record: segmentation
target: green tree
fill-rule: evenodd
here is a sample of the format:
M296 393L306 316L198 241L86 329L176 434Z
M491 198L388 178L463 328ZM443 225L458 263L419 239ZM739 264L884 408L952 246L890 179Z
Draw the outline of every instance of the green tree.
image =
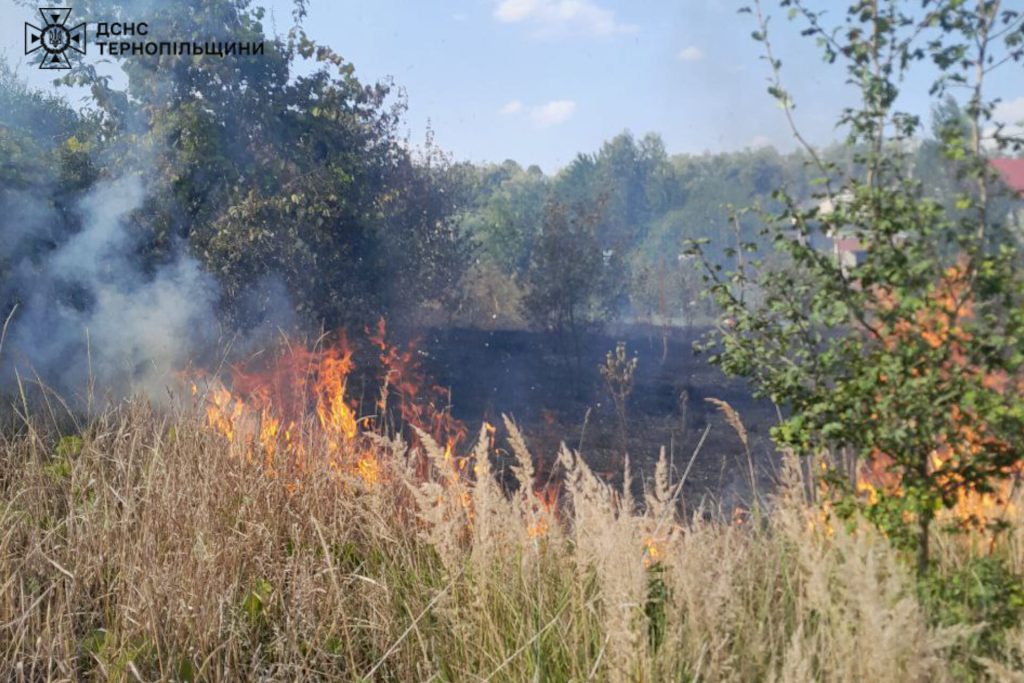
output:
M0 232L0 319L5 320L26 293L18 290L12 275L12 264L33 261L76 230L73 206L95 179L98 172L91 158L102 145L94 113L77 113L62 98L32 90L19 80L4 60L0 60L0 202L0 213L5 217Z
M478 169L476 182L472 190L475 202L464 216L464 229L471 234L480 248L480 255L496 264L503 272L514 279L521 280L529 265L531 252L543 218L544 206L549 190L549 180L539 169L525 170L514 161L509 160L499 165Z
M266 35L263 10L248 0L188 0L148 6L145 18L153 29L176 40L264 42L265 54L218 59L201 55L121 56L118 63L128 78L126 90L117 92L108 78L85 66L68 79L90 87L110 139L106 163L110 174L126 169L145 174L150 193L135 219L145 257L154 263L168 257L182 239L222 284L224 313L233 318L241 312L240 302L252 303L254 284L270 276L284 283L298 311L311 326L360 323L392 310L407 310L428 299L446 299L468 260L465 241L454 226L463 196L457 170L428 143L418 158L396 131L406 107L387 82L366 84L357 79L354 66L325 46L316 44L296 25L285 39ZM80 10L87 19L139 21L132 4L111 0L86 0Z
M783 189L776 192L780 211L761 213L764 233L785 257L785 268L765 268L761 258L729 271L704 255L707 279L724 316L711 346L713 358L728 372L752 378L759 391L787 409L788 417L773 431L776 441L799 452L844 451L885 471L899 483L870 500L848 498L900 543L915 549L920 574L928 569L931 526L939 509L953 506L960 494L989 491L1021 461L1024 406L1017 388L1024 361L1024 283L1013 246L991 238L999 224L989 212L991 177L982 140L994 103L985 98L984 86L994 68L1020 65L1024 35L1021 13L995 1L970 5L950 0L911 3L898 0L852 3L839 26L825 26L825 15L796 0L779 3L805 22L805 33L819 41L827 61L844 65L849 81L860 87L861 101L839 115L853 164L845 168L805 146L819 173L818 205L807 207ZM955 86L966 86L965 119L947 116L937 132L942 157L958 166L962 181L952 211L930 196L910 171L909 142L921 130L921 118L898 107L901 86L910 70L927 69L926 60L938 70L931 92L941 99ZM781 62L776 58L767 32L768 20L757 3L755 40L762 42L772 75L769 91L793 123L793 103L780 80ZM834 261L829 251L815 248L815 237L858 239L865 251L855 266ZM991 144L1001 150L1020 143L997 132Z
M524 300L525 313L528 319L540 327L554 330L561 339L568 342L574 362L574 378L577 382L581 375L581 335L586 325L603 309L602 304L608 301L602 297L602 289L605 284L607 266L596 236L596 229L600 216L601 206L575 207L571 209L557 199L552 199L546 205L541 231L534 249L527 277L528 291Z

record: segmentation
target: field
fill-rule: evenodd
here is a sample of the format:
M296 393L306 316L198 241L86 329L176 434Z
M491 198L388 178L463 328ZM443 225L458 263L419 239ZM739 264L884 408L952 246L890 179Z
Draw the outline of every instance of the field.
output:
M680 491L681 464L656 466L637 501L609 486L569 449L559 453L564 478L557 503L541 495L526 445L511 424L497 442L483 430L469 458L453 458L424 434L410 457L405 443L366 433L338 447L311 435L302 472L269 471L238 438L231 442L209 427L206 415L190 408L156 411L146 402L134 400L69 430L66 417L39 411L2 436L0 462L0 678L7 680L524 680L933 681L965 679L1015 680L1024 655L1024 632L1014 611L1020 586L1000 584L983 557L1002 559L1013 572L1024 572L1024 529L1018 507L1011 507L1011 528L996 539L942 535L935 552L939 572L956 591L919 592L908 563L868 524L841 525L807 497L818 488L790 458L781 469L781 485L765 506L727 521L728 513L706 515ZM514 464L515 491L497 485L498 454ZM374 460L373 477L349 463Z
M663 342L662 329L633 325L581 336L580 371L576 377L574 354L565 352L566 342L554 335L527 331L443 329L421 335L424 364L430 375L450 390L453 413L471 426L483 420L498 422L503 414L514 418L529 438L541 469L550 464L562 441L585 452L588 465L621 487L622 451L614 407L597 368L619 341L625 341L628 354L639 358L634 386L627 405L628 428L626 449L634 466L650 476L663 446L670 461L684 466L703 439L684 486L686 500L712 499L731 509L749 499L750 480L747 453L749 447L759 488L769 490L777 478L780 459L767 434L778 417L770 402L754 400L744 382L728 378L693 352L693 345L707 330L670 329ZM747 438L745 446L716 406L708 398L724 401L742 416Z
M1024 682L1024 78L1024 10L1000 0L793 1L630 3L607 0L490 0L472 3L334 3L311 0L96 1L41 10L19 0L4 16L13 31L0 51L0 682L469 681Z

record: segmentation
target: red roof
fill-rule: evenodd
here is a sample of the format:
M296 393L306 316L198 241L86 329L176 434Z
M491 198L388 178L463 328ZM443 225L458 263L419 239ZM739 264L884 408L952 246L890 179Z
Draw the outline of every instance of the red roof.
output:
M1010 189L1020 195L1024 195L1024 159L1014 159L1002 158L990 160L990 164L999 171L1004 181Z
M863 251L864 249L857 238L837 238L833 244L837 252L854 252Z

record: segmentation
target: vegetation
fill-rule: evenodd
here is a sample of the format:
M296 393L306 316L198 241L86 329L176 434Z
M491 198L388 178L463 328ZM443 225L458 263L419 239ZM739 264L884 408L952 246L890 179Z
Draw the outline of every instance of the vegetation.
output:
M607 266L596 235L595 227L600 214L598 209L577 208L572 214L557 200L548 204L527 273L528 291L523 300L528 316L538 325L556 330L569 347L565 355L575 360L575 378L580 377L580 337L587 322L601 316L602 303L607 304L607 297L601 297L610 281L605 272Z
M805 187L802 156L783 156L770 149L715 155L669 157L659 137L650 133L639 141L626 131L606 143L596 154L580 156L552 178L533 168L525 171L512 160L498 166L475 169L476 180L469 204L460 219L467 235L480 246L479 260L487 265L486 276L510 283L528 297L519 314L536 325L558 327L548 313L559 284L544 280L543 273L568 265L565 253L550 253L559 237L544 238L543 223L565 213L555 224L574 223L588 226L580 237L578 251L599 267L590 274L579 307L577 323L599 323L617 318L662 324L710 320L709 310L700 295L703 286L698 271L684 256L687 238L705 237L722 250L736 242L728 208L767 198L775 181ZM506 313L510 303L498 296L478 303L474 310ZM756 238L756 224L748 219L742 225L744 240ZM474 292L475 281L472 275L466 284L467 292Z
M608 351L604 364L598 367L599 372L612 399L615 409L620 435L621 449L623 453L627 452L628 425L627 410L627 403L634 386L634 380L638 361L638 357L627 358L626 346L625 342L618 342L614 351Z
M11 679L182 680L288 679L397 680L806 680L943 681L973 675L1006 681L1024 662L1019 585L992 572L1024 570L1024 530L1019 495L1010 531L991 558L979 563L961 538L943 536L932 551L937 570L949 578L919 602L912 570L866 521L849 528L828 522L804 492L815 488L793 463L766 518L723 524L714 509L676 516L681 476L663 460L638 506L595 477L577 454L562 450L564 506L556 514L534 490L531 458L514 427L509 427L508 451L484 433L464 471L476 471L472 480L451 476L459 467L427 439L419 449L432 465L427 479L418 478L402 443L350 441L341 456L350 463L370 451L380 465L376 481L332 466L325 441L309 442L309 468L300 478L271 477L259 458L248 462L244 443L227 441L191 411L168 415L136 401L83 426L79 437L56 438L51 427L34 420L0 442L0 635L0 676ZM509 467L518 474L519 493L504 494L493 477Z
M95 411L92 337L85 339L85 406L56 397L44 369L31 393L18 361L0 377L17 395L0 428L0 678L15 680L725 680L1015 680L1024 668L1024 280L1020 235L1009 225L987 157L1022 149L1024 141L989 125L994 105L983 88L992 71L1024 60L1024 14L992 1L854 2L836 27L799 0L781 0L863 96L840 116L846 139L834 148L669 156L658 136L622 133L552 176L510 161L488 167L454 163L428 139L416 149L398 136L405 105L389 83L364 84L348 62L295 27L285 36L267 36L251 0L190 0L152 8L152 18L182 39L266 41L262 59L124 58L125 91L87 65L66 78L91 92L86 109L31 91L0 66L0 211L6 218L0 252L0 355L12 321L37 326L21 345L59 334L39 306L76 323L74 312L123 308L139 287L156 283L142 333L120 315L111 319L130 349L110 352L135 377L156 361L136 347L172 347L181 340L148 330L183 301L164 289L199 282L224 333L250 350L249 332L281 310L294 314L275 354L263 348L230 366L198 357L171 367L182 388L161 403L131 397ZM555 334L577 383L588 371L606 381L624 457L632 434L638 361L621 342L596 369L581 366L583 332L616 318L662 327L664 362L670 326L716 321L707 349L726 372L745 377L779 408L773 436L784 457L772 491L761 491L747 429L732 405L709 397L744 446L752 500L732 510L684 498L684 485L704 439L683 468L662 455L645 478L623 461L621 486L612 486L564 444L544 477L516 423L484 424L475 442L452 413L450 392L427 379L414 347L398 348L386 337L386 320L418 324L529 325ZM919 117L899 109L906 74L926 62L936 70L931 138ZM771 73L769 90L792 124L795 115L759 2L749 9ZM365 328L376 373L352 374L357 357L342 331L306 347L289 334ZM121 16L118 0L84 0L84 16ZM64 348L47 346L39 355L63 373L75 360ZM137 180L139 201L121 201L112 179ZM827 246L855 242L857 258L838 258ZM678 394L685 429L689 392ZM108 215L96 197L124 207Z
M1024 295L1019 242L989 205L994 185L982 140L994 103L986 100L984 85L993 68L1021 61L1024 29L1020 13L995 4L927 3L919 17L901 2L851 5L842 29L822 25L823 17L798 2L786 2L823 46L827 61L843 63L849 80L861 88L861 102L841 115L857 172L851 175L807 149L819 174L818 203L808 208L783 189L774 194L782 210L762 213L763 233L785 257L784 268L772 268L756 259L727 272L705 259L707 279L728 323L720 327L718 361L727 371L753 378L759 390L789 412L773 433L778 444L806 453L829 452L848 456L838 466L835 488L846 493L842 507L859 506L896 544L916 549L918 575L928 573L932 524L939 510L957 507L967 498L1001 492L1024 463L1020 440L1024 416L1018 385L1024 366ZM931 92L944 96L954 84L968 86L971 97L962 114L947 100L945 115L936 118L937 149L957 175L954 207L933 199L910 171L905 143L920 131L921 119L898 108L901 81L909 70L926 58L938 68ZM755 39L762 42L774 75L770 91L790 117L793 105L781 82L781 64L775 57L759 4ZM837 260L814 246L817 236L857 241L863 254L856 264ZM859 497L850 482L863 466L879 475L879 481L861 483L872 495ZM1022 143L997 131L990 142L997 152ZM998 518L976 515L959 520L963 525L1000 526Z
M122 58L129 85L122 93L87 65L68 79L91 89L91 107L77 111L61 99L30 93L4 66L0 82L0 142L10 154L2 171L5 188L24 192L0 197L6 212L26 204L52 209L51 234L27 247L36 262L63 244L81 227L75 206L102 181L128 174L141 178L147 189L143 205L132 212L134 249L150 271L186 250L217 280L219 317L236 328L254 325L282 306L276 291L283 290L305 331L371 323L382 313L397 322L427 305L440 318L476 325L527 326L570 331L619 318L662 325L706 323L714 317L697 266L685 256L688 239L704 239L717 264L738 243L756 243L766 255L771 244L758 236L758 220L748 213L735 223L729 207L780 207L770 194L781 186L798 202L812 195L806 152L783 155L769 148L732 153L670 156L658 136L621 133L592 154L582 154L553 177L510 161L491 166L456 165L428 139L414 152L396 134L406 106L387 83L366 85L357 78L354 66L296 29L280 40L264 34L261 12L249 3L198 2L157 8L155 20L177 34L267 41L267 54L253 59L222 60ZM935 162L939 142L927 141L908 162L933 196L948 197L953 183ZM568 288L552 276L568 264L558 241L574 232L588 276ZM820 154L841 168L857 168L847 148L835 146ZM120 11L118 3L97 0L81 11L109 17ZM4 291L3 314L27 297L23 291ZM59 185L57 194L29 191Z
M38 260L80 228L74 205L105 179L136 175L146 185L146 200L131 216L138 255L150 270L173 259L183 244L219 282L221 315L244 328L279 303L259 283L280 282L306 329L367 322L386 311L412 309L425 300L442 299L455 285L450 279L465 271L469 255L458 238L453 219L461 199L459 179L448 160L428 143L417 159L396 132L405 106L386 83L366 85L354 75L354 67L329 49L311 42L298 27L285 39L265 35L262 11L248 2L197 1L147 8L149 19L181 39L266 41L265 55L232 59L194 59L189 56L123 57L119 63L128 79L124 92L87 64L66 79L90 89L92 106L80 114L38 96L27 97L5 66L0 84L4 106L0 129L11 153L4 165L5 186L32 190L29 201L40 206L58 205L55 240L35 246ZM123 3L97 0L76 8L85 18L122 16ZM12 291L3 297L4 315L26 294ZM5 209L27 202L25 196L8 194L1 199ZM62 191L53 199L42 189L58 183ZM60 183L30 182L45 172Z

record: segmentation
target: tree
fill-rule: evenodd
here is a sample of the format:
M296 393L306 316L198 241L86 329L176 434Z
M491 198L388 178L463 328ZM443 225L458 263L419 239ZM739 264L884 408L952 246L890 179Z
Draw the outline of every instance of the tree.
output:
M0 213L5 217L0 232L0 318L6 321L13 308L21 303L28 292L19 285L21 278L11 276L19 263L33 261L62 241L76 229L73 207L98 174L91 156L101 144L94 114L75 112L62 98L33 91L20 82L4 60L0 60L0 164Z
M390 82L367 84L357 79L354 66L329 48L315 43L296 25L285 39L265 35L262 11L249 0L190 0L148 7L146 20L177 40L264 42L265 54L217 59L178 55L120 57L119 64L128 78L125 92L114 91L110 79L81 66L68 79L90 87L110 139L105 171L115 174L127 168L145 175L149 191L144 206L133 218L140 236L142 256L155 264L170 257L183 241L222 285L222 310L238 324L244 310L252 309L258 283L271 278L284 284L296 309L310 327L362 324L392 310L408 310L427 299L446 300L467 263L466 239L453 227L463 196L457 170L428 143L419 158L399 136L398 129L406 102L393 94ZM115 0L87 0L79 10L89 19L118 20L132 5ZM313 66L297 73L302 60ZM276 301L267 295L263 308Z
M570 209L557 199L550 199L546 206L541 231L534 249L527 277L528 291L523 302L527 318L539 326L556 331L561 339L568 335L575 371L574 379L578 381L581 371L581 334L585 325L602 306L602 291L606 278L605 271L608 267L596 237L595 229L600 217L601 207L577 207Z
M464 229L472 235L479 248L480 255L496 264L504 273L516 280L522 280L529 266L531 252L543 218L544 206L549 190L549 180L534 166L534 172L524 170L515 161L507 161L500 165L478 169L476 182L472 190L474 203L463 217Z
M810 195L802 153L783 155L769 148L719 154L667 156L662 139L652 133L637 139L626 131L607 141L593 154L580 154L554 177L546 177L536 168L525 170L513 161L477 168L468 207L462 215L462 227L479 247L468 288L466 310L473 309L488 321L509 308L523 286L543 219L545 203L552 196L567 206L603 203L604 210L594 231L599 248L610 257L602 296L609 297L605 309L636 318L692 321L700 287L699 270L682 258L686 238L708 238L710 252L736 246L736 224L731 220L728 205L742 206L754 200L771 207L770 189L785 182L801 200ZM749 214L738 223L744 240L757 240L757 221Z
M461 304L460 285L476 251L476 246L463 228L459 217L469 202L471 171L464 165L456 165L432 143L430 136L420 158L404 157L390 176L382 229L382 239L386 241L388 262L381 266L389 276L388 289L396 294L388 298L392 310L408 314L423 301L437 302L452 316ZM407 296L411 292L416 292L417 296Z
M1024 406L1019 393L1024 365L1024 280L1014 248L992 237L1002 226L989 211L991 179L983 138L994 103L985 98L984 84L995 67L1020 64L1024 39L1024 17L996 1L971 6L955 1L925 1L921 11L900 0L853 3L840 26L824 26L824 12L815 12L800 0L782 0L781 5L805 22L805 33L820 41L827 63L841 63L861 94L860 102L839 115L853 163L845 168L827 160L804 140L794 123L793 101L784 88L760 3L750 10L759 19L754 38L763 44L771 72L769 92L778 101L819 174L818 205L807 207L782 188L774 193L782 209L760 213L764 233L787 259L783 268L768 269L760 258L727 272L699 246L711 291L723 311L718 333L708 346L725 371L751 378L759 392L786 408L788 416L772 433L778 443L803 453L846 452L888 478L889 485L860 498L847 488L847 504L860 509L898 543L915 550L919 574L928 570L931 527L939 509L952 507L962 496L989 491L1022 463ZM921 129L920 117L898 109L900 89L908 72L928 59L938 70L931 92L942 99L954 85L967 87L964 115L941 118L936 141L944 159L956 165L962 178L952 211L930 195L910 171L909 142ZM851 266L814 247L815 237L855 239L864 247L861 262ZM1021 143L998 130L991 135L995 149L1008 149ZM756 302L745 294L759 291Z

